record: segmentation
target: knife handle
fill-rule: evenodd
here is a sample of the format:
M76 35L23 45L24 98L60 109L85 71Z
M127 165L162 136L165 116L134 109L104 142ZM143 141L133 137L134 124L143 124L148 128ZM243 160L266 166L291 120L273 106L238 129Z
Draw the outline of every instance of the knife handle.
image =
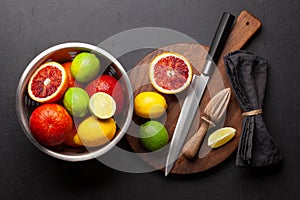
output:
M183 154L186 158L191 159L193 159L196 155L198 152L205 135L209 127L209 125L207 122L203 121L202 121L201 125L197 132L190 138L188 142L184 145L183 150Z
M203 68L202 73L209 76L211 75L214 69L214 63L217 63L227 39L231 31L232 26L234 22L235 18L232 14L224 12L222 16L215 34L209 49L208 54L206 58L206 63Z

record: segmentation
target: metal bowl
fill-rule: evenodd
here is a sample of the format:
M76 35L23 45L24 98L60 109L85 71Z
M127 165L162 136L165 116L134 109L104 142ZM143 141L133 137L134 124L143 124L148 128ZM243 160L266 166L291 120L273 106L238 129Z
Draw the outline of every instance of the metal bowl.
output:
M41 151L51 156L62 160L71 161L83 161L98 157L109 151L111 149L117 144L124 135L132 120L133 108L133 99L131 83L125 70L115 57L104 50L96 46L84 43L72 42L70 43L65 43L54 46L44 51L35 57L28 65L20 78L16 93L16 108L20 124L24 132L30 141ZM123 87L125 99L125 106L123 112L118 115L117 119L115 118L118 128L115 137L107 144L99 147L91 148L81 147L83 148L74 148L61 145L53 147L48 147L39 143L31 133L29 126L29 118L31 113L39 104L31 99L28 95L27 90L28 81L33 73L42 63L53 60L60 63L70 61L79 53L84 51L94 53L101 61L101 73L109 74L117 78ZM74 121L76 126L75 120Z

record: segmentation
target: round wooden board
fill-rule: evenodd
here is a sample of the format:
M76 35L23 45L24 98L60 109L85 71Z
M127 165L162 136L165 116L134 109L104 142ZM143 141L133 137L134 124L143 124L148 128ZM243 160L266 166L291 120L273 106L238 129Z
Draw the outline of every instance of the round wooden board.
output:
M201 172L209 169L219 164L231 155L236 150L240 136L242 127L242 121L241 112L238 103L233 94L232 93L226 115L216 127L212 128L208 131L200 149L198 157L192 160L188 160L182 155L179 157L171 171L174 174L191 174ZM127 132L126 137L130 145L135 152L144 154L139 154L144 161L148 163L156 169L163 169L169 148L171 139L180 113L180 109L186 95L186 91L182 92L182 93L174 95L168 95L162 94L166 99L168 104L167 113L161 118L151 120L157 120L163 123L168 131L169 135L169 144L162 149L153 153L146 150L141 144L138 137L139 130L139 126L149 120L138 117L134 113L132 122ZM143 58L129 73L130 80L131 80L134 93L134 98L139 92L150 91L156 91L151 85L148 74L149 65L152 59L158 54L165 51L177 52L185 56L191 63L193 67L193 74L199 74L200 73L207 54L208 47L199 44L187 43L178 43L155 50ZM200 118L206 105L212 97L222 89L230 87L230 85L222 60L216 69L207 86L207 88L203 96L186 141L197 131L201 123ZM215 129L228 126L233 127L237 130L235 137L229 142L220 148L212 149L207 146L207 138Z

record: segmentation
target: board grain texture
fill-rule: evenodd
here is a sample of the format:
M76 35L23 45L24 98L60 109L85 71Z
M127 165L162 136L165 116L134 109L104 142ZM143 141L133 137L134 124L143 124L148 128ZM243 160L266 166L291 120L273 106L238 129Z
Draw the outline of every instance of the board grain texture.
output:
M200 149L199 154L195 159L190 160L181 155L170 172L174 174L189 174L198 173L209 169L219 164L231 155L237 148L242 127L242 118L240 108L234 94L232 94L226 114L226 117L215 128L211 128L206 135ZM200 117L203 113L205 107L211 98L222 89L230 87L230 83L226 73L223 60L224 55L242 48L255 34L261 28L261 23L257 18L244 9L237 18L235 23L225 45L219 60L215 71L208 84L191 127L186 142L195 133L200 126L201 121ZM148 91L155 91L150 82L148 75L148 70L152 59L157 55L165 51L177 52L188 58L192 65L193 69L193 73L198 74L201 72L209 47L200 44L188 43L178 43L157 49L140 60L130 73L129 76L133 86L134 96L141 92ZM138 138L139 126L147 121L147 119L142 119L134 114L132 122L127 132L126 137L130 145L135 152L140 153L142 159L157 169L163 169L169 148L169 144L159 151L152 153L143 148ZM171 140L180 111L186 92L183 92L177 95L162 95L167 99L168 107L166 114L157 120L162 122L167 129ZM234 127L237 131L236 136L227 144L219 148L212 150L207 145L207 139L210 133L217 128L226 127L224 126Z

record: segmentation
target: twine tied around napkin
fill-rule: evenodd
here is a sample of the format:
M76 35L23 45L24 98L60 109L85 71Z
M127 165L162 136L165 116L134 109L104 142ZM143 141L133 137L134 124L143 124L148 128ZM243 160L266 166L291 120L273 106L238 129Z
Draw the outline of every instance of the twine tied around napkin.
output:
M244 166L257 167L266 166L278 163L282 158L276 143L268 131L262 116L262 107L264 98L267 79L267 72L268 64L267 60L244 50L240 50L228 54L224 57L224 61L228 76L232 87L240 106L243 111L243 126L237 152L236 163L237 166Z

